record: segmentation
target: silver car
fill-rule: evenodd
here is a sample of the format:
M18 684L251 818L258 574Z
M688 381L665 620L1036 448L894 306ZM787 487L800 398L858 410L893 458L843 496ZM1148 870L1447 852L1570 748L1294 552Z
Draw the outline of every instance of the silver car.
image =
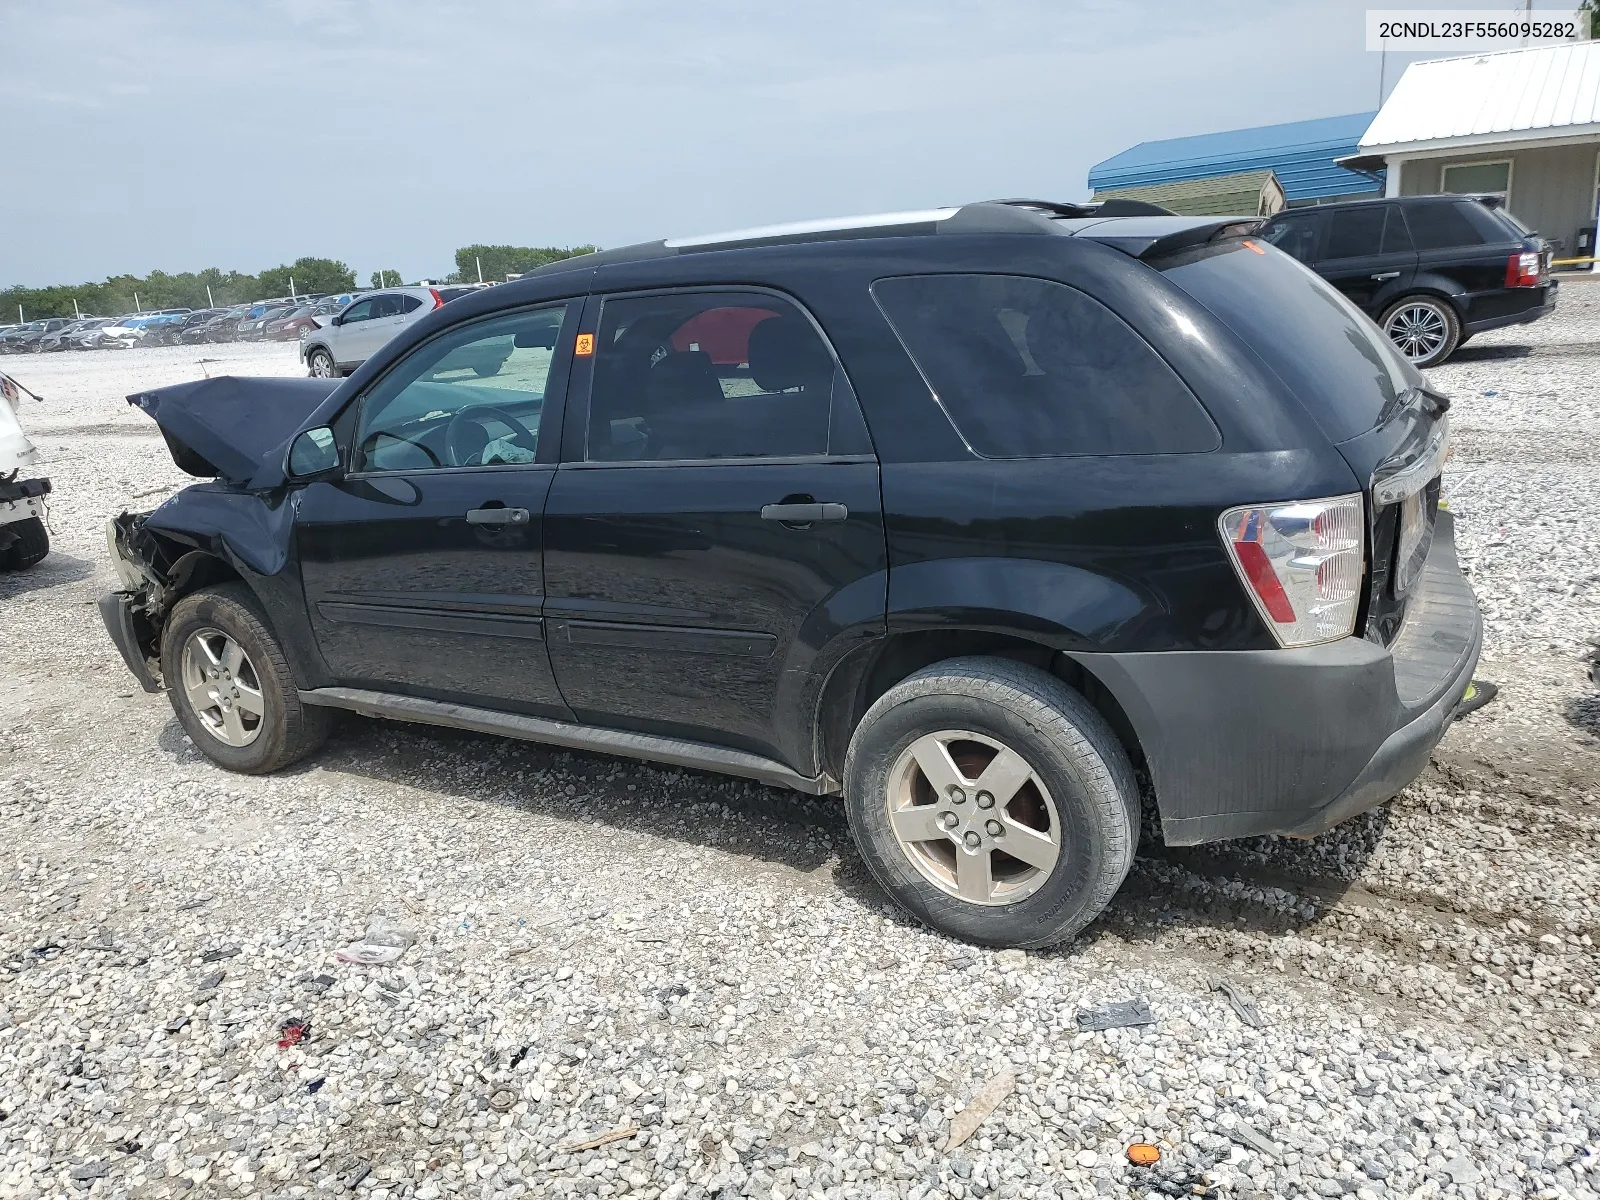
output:
M299 354L313 377L330 377L349 374L399 331L449 302L479 289L466 286L393 288L362 294L324 325L302 337Z

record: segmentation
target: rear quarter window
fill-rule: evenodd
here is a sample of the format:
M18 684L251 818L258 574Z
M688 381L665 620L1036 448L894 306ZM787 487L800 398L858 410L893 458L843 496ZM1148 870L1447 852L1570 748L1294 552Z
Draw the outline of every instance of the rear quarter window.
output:
M871 293L950 420L971 450L988 459L1205 452L1220 446L1219 432L1197 399L1147 342L1101 302L1067 285L1032 277L982 274L899 276L875 281Z
M1422 384L1421 376L1393 350L1375 324L1325 280L1276 250L1247 239L1221 241L1153 263L1165 277L1218 317L1281 378L1331 441L1341 442L1374 428L1383 413L1411 388Z
M1471 201L1435 203L1406 206L1405 216L1416 247L1419 251L1476 246L1484 244L1485 236L1466 209L1482 207ZM1507 240L1502 230L1492 240Z

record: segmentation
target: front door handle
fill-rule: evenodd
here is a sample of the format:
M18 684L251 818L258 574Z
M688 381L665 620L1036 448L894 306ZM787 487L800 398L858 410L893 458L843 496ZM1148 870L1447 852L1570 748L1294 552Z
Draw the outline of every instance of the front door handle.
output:
M764 505L760 511L761 519L790 524L807 524L820 521L840 521L848 519L849 511L846 505L838 503L781 503Z
M1384 281L1399 277L1400 271L1390 271L1373 274L1371 277L1374 281Z
M526 525L530 519L529 509L521 508L494 507L469 510L466 514L466 520L469 524L480 525Z

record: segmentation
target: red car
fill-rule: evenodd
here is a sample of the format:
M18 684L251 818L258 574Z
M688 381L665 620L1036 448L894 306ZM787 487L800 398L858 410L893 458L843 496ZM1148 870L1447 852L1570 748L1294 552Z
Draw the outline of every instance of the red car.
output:
M296 308L265 324L262 331L262 340L298 340L304 330L317 328L317 323L312 316L313 309L310 305Z

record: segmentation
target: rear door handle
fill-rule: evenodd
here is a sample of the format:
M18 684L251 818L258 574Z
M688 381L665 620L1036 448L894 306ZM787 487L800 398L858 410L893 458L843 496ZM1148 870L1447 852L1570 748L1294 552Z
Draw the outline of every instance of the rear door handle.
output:
M791 524L805 524L821 521L842 521L848 519L849 511L846 505L838 503L778 503L764 505L760 511L761 519Z
M1383 281L1399 277L1400 271L1390 271L1373 274L1371 278L1376 281Z
M526 525L530 519L529 509L521 508L481 508L470 510L466 513L466 520L469 524L480 525Z

